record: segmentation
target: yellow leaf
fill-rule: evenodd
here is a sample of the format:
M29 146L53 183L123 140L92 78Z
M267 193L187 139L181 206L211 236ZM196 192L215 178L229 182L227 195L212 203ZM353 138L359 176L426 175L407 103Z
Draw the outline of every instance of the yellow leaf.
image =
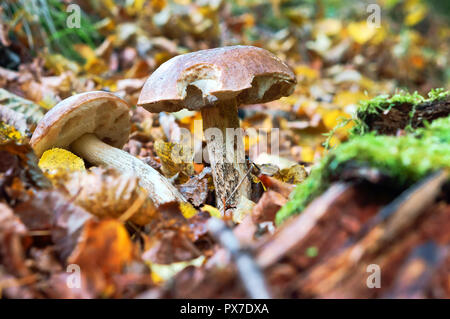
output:
M144 6L145 0L133 0L132 2L128 2L126 6L125 7L126 10L129 15L133 15L137 14L142 11Z
M253 184L258 184L260 183L263 188L264 191L267 191L267 188L266 187L259 177L255 175L251 174L251 177Z
M180 210L184 217L188 219L193 217L197 214L197 210L189 203L181 202L180 205Z
M189 266L200 267L203 263L206 257L200 256L192 260L172 263L170 264L160 264L150 263L149 265L151 269L152 273L152 278L156 283L160 283L169 280L179 272L185 268Z
M340 32L342 28L342 24L340 20L336 19L324 19L315 24L315 30L316 34L322 33L328 35L326 36L331 36L336 35Z
M154 58L157 65L160 65L168 60L173 56L168 53L169 52L159 52L154 55Z
M428 12L427 8L424 4L420 3L415 3L407 7L407 14L404 21L405 25L409 26L413 26L420 22L424 19Z
M182 5L186 6L191 4L191 1L189 0L174 0L174 2L180 5Z
M298 184L304 181L304 180L307 176L307 173L303 165L297 164L287 168L285 168L281 170L274 175L274 177L284 182L292 184Z
M374 35L370 41L370 43L377 45L382 43L384 41L388 34L386 27L382 26L380 26L377 30L376 34Z
M85 170L84 161L80 158L71 152L64 149L58 148L54 148L44 152L38 164L42 171L53 174L59 170L74 171L81 171Z
M317 70L309 67L309 66L303 64L296 66L294 69L294 71L300 81L305 80L312 81L318 78L319 76L319 74Z
M83 275L95 289L102 292L103 294L108 295L114 292L114 281L110 278L123 272L124 266L128 264L133 260L134 252L134 247L127 230L124 225L118 221L111 219L99 221L89 220L84 226L83 231L77 245L68 259L68 263L73 264L77 264L82 270Z
M86 61L84 67L85 71L92 74L98 75L103 73L107 71L109 69L108 68L104 60L98 58L95 52L92 48L87 45L83 44L77 44L73 46L77 51Z
M209 213L212 217L221 218L222 218L222 216L219 210L216 208L210 205L205 204L201 209L203 211Z
M256 135L254 136L245 135L244 138L244 145L245 151L249 151L249 149L253 146L258 144L259 142L259 136Z
M337 93L334 98L334 104L340 108L344 108L350 105L357 105L360 100L366 100L369 98L363 93L358 91L358 92L343 91L338 93Z
M359 44L363 44L370 40L376 33L378 29L368 24L367 21L362 21L360 22L353 22L348 25L347 30L352 39Z
M164 282L164 279L159 276L156 272L157 271L152 271L151 274L152 281L156 284L160 284Z
M165 0L151 0L150 3L151 8L157 12L159 12L166 7L167 3L167 1Z
M340 144L340 140L338 139L336 135L334 135L330 138L329 143L329 147L332 148L333 148Z
M106 9L112 14L114 15L114 16L118 14L119 8L120 7L115 4L114 0L100 0L101 5Z
M308 146L302 146L301 153L300 153L302 161L307 162L313 162L315 157L315 152L312 147Z
M340 110L335 109L337 110L326 111L322 119L325 126L330 130L332 129L345 118L350 118L350 115Z
M244 22L246 27L249 28L254 26L255 24L255 17L253 15L249 14L244 14L241 16Z
M155 150L161 161L163 173L168 177L172 177L178 173L182 173L185 178L180 181L181 183L186 181L188 177L192 176L195 172L193 162L192 152L190 148L185 145L158 140L155 143Z
M77 63L70 60L66 58L60 54L48 54L48 52L43 52L42 56L44 60L44 65L45 65L47 69L54 71L56 75L60 75L63 73L67 71L71 71L75 73L76 74L80 71L80 67Z

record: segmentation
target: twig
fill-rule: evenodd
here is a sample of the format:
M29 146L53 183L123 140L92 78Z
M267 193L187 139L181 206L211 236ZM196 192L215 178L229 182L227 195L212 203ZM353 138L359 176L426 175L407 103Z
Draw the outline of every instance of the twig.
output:
M250 166L249 170L247 172L232 192L228 197L223 206L224 211L223 213L224 215L226 205L233 196L238 189L239 189L243 182L249 175L253 168L252 164L253 165L255 164L251 163Z
M208 222L208 228L211 233L220 243L224 247L229 251L236 264L239 275L242 282L249 297L253 299L270 299L271 296L267 288L263 274L251 255L241 247L239 240L235 236L231 229L227 227L225 223L221 219L215 218L211 218Z

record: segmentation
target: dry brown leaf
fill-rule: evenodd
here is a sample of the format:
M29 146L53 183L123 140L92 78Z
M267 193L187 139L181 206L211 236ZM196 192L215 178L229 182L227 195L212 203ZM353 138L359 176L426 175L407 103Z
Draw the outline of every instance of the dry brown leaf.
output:
M272 176L284 182L291 184L298 184L304 181L304 180L307 176L307 173L303 165L296 164L288 168L285 168L281 170Z
M24 234L26 230L26 227L25 227L17 216L15 216L11 208L6 205L2 203L0 203L0 234L1 236L4 231L13 232L19 234Z
M252 211L252 218L255 223L260 223L266 221L274 221L275 216L279 209L287 202L287 198L279 193L272 190L267 190L269 191L265 192L259 201L254 207Z
M174 262L185 261L198 257L201 253L194 243L200 236L204 235L203 227L205 222L200 213L189 219L184 218L180 210L180 205L176 202L161 205L159 208L161 219L155 220L148 227L150 230L148 236L144 236L145 244L144 252L142 257L145 261L158 264L170 264Z
M53 247L63 260L71 253L76 244L82 228L86 221L92 218L92 215L88 214L84 209L74 204L71 199L56 191L38 191L27 197L27 199L13 208L16 214L30 231L43 233L47 232L55 246ZM41 237L41 242L44 242L44 237Z
M283 182L273 177L268 176L263 174L262 174L258 177L266 189L273 190L281 194L285 197L287 198L292 191L295 187L294 185Z
M30 274L29 270L25 263L25 253L26 249L22 241L22 237L26 235L26 228L13 212L7 205L0 203L0 259L2 262L2 266L11 274L17 276L26 276Z
M75 172L61 176L59 183L74 199L74 202L96 216L102 218L119 218L128 211L130 220L139 225L143 225L147 224L156 217L157 213L156 209L151 199L144 194L144 190L139 186L137 178L133 176L123 175L112 169L106 169L98 167L94 167L87 171ZM142 197L146 200L140 200L140 205L131 206ZM127 210L133 207L133 213Z
M211 170L209 167L204 169L200 174L192 177L185 184L179 185L179 189L185 198L191 202L194 206L198 207L206 203L209 193L213 186L213 183L211 174Z

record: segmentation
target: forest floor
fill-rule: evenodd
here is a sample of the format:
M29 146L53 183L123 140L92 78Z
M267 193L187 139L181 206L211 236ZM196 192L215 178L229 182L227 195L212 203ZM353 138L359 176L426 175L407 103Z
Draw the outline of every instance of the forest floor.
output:
M450 112L448 90L450 86L450 28L448 14L433 1L383 1L379 19L365 1L353 3L278 1L128 1L122 6L110 1L73 1L82 7L79 22L64 2L46 0L46 6L24 8L21 1L4 1L0 7L0 296L7 298L193 298L248 297L252 293L246 282L246 272L253 271L263 278L270 296L288 298L450 297L450 191L448 173L450 160L448 116ZM180 54L216 47L241 44L263 47L287 63L294 72L298 82L292 95L270 102L240 108L241 127L279 133L279 152L273 155L259 149L259 139L245 138L245 149L254 168L250 174L255 185L251 199L238 207L231 216L223 216L216 205L211 169L207 163L171 157L172 148L179 145L188 155L203 151L182 148L179 129L197 130L201 112L151 113L136 106L144 82L162 63ZM45 163L35 156L29 142L36 125L48 110L70 95L97 90L112 92L131 104L131 134L123 149L168 177L192 206L186 207L175 202L161 206L146 225L138 225L129 218L138 213L149 214L136 178L84 162L79 168L68 157ZM212 217L222 217L224 230L238 239L242 249L236 252L207 228ZM241 269L235 261L249 253L256 269ZM370 289L377 285L376 271L383 275L381 289ZM376 104L376 112L362 113Z

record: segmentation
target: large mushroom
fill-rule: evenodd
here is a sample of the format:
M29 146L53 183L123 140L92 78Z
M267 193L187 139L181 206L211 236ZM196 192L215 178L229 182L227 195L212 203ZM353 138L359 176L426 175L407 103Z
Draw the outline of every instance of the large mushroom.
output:
M159 112L164 111L173 112L185 108L191 110L201 110L203 122L203 128L207 142L209 158L212 169L216 193L216 199L219 209L223 210L237 206L242 195L249 198L251 190L251 182L248 176L248 165L245 160L243 144L243 138L238 136L238 143L234 143L235 136L231 130L227 136L227 128L236 129L240 127L237 108L241 105L269 102L291 94L296 83L295 75L289 67L277 57L264 49L250 46L231 46L200 51L174 57L160 66L147 80L140 94L138 104L151 112ZM212 129L220 129L223 138L219 139Z
M151 167L130 154L120 149L128 139L131 126L130 122L129 105L122 99L111 93L99 91L93 91L74 95L60 102L55 106L39 121L31 139L30 143L38 158L47 150L55 147L66 148L93 164L116 168L120 172L132 173L139 178L141 186L146 189L153 202L158 206L164 203L175 201L184 202L185 200L175 187L164 177Z

